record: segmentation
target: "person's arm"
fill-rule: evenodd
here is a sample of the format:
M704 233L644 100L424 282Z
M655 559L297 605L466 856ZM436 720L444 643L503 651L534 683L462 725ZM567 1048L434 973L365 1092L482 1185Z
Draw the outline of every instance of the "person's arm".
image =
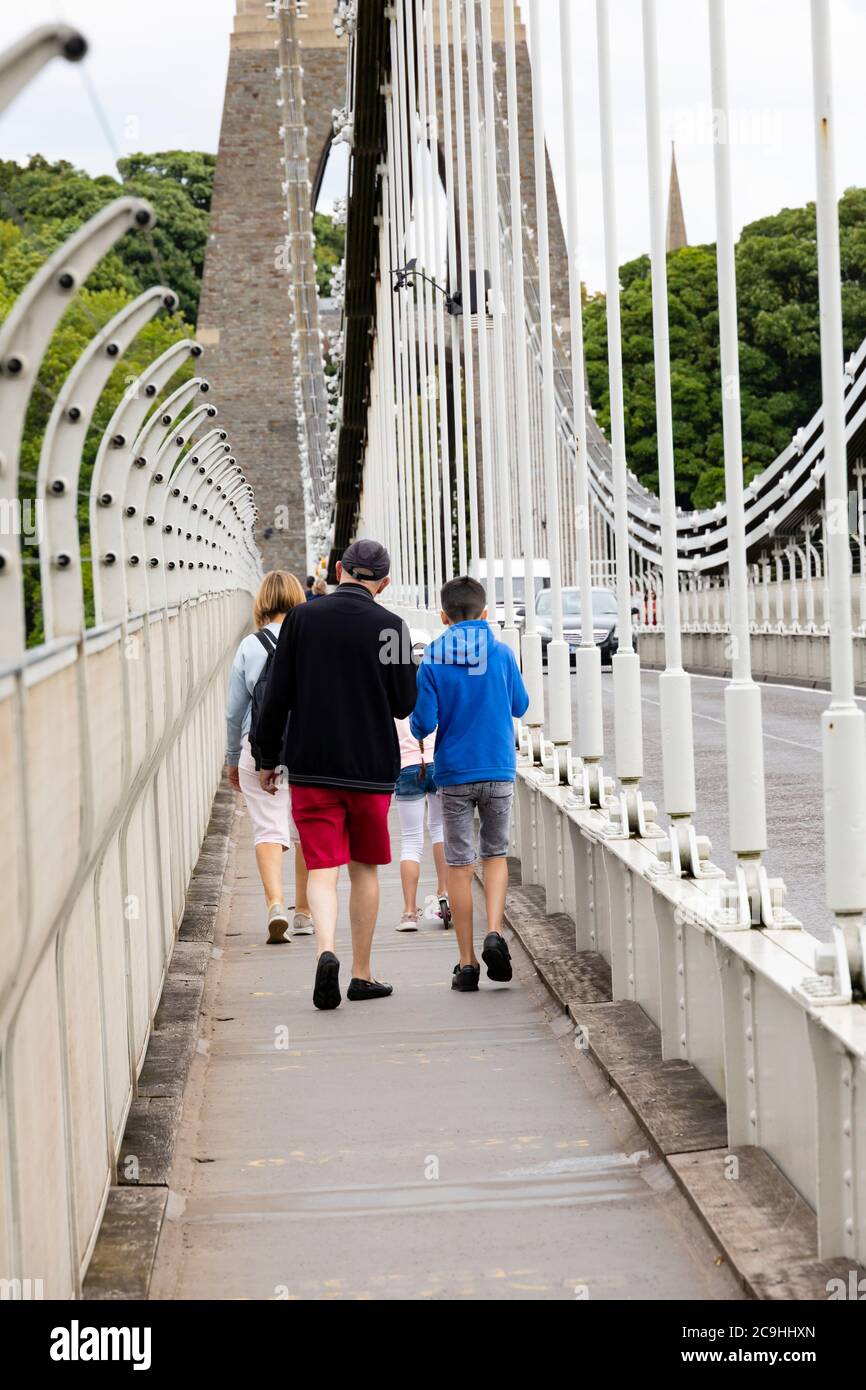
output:
M413 738L424 739L437 728L439 720L438 711L438 700L432 665L423 661L417 672L417 697L414 709L410 718L410 728Z
M400 658L397 662L388 661L386 668L386 679L389 703L392 716L396 719L403 719L409 716L415 706L417 695L417 668L411 657L411 637L407 625L402 620L396 646Z
M262 772L272 771L278 767L287 723L294 699L295 639L295 625L291 612L283 621L272 661L258 720L257 739L259 746Z
M511 711L513 717L519 718L527 711L530 702L529 695L513 653L509 650L512 666L511 699L512 706Z
M226 728L226 763L229 768L236 768L239 762L241 749L243 724L251 699L246 683L244 663L243 644L240 644L231 668L225 712Z

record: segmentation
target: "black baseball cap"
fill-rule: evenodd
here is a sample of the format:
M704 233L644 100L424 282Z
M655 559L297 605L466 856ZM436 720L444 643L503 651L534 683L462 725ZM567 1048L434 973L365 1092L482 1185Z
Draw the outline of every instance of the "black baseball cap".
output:
M389 553L383 545L373 539L361 539L353 542L344 553L341 562L344 570L357 580L370 582L382 579L390 573L391 561Z

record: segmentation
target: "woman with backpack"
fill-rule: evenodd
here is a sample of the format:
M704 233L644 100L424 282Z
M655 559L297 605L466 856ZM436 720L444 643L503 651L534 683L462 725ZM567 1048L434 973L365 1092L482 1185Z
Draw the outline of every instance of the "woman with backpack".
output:
M307 601L299 580L288 572L277 570L264 575L252 611L256 630L240 642L231 670L226 710L227 740L226 760L229 783L242 793L253 826L256 858L268 908L268 942L285 942L290 919L284 901L282 877L282 854L292 846L290 830L290 792L286 778L273 796L261 788L256 762L254 722L282 622L291 609ZM293 936L312 935L313 927L306 896L307 873L299 843L295 847L295 910Z

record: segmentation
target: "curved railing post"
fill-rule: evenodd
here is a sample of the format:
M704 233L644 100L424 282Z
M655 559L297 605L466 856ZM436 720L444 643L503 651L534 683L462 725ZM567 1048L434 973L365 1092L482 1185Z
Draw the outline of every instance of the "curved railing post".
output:
M125 507L124 524L124 552L128 573L128 607L130 612L142 611L161 606L163 585L160 578L155 585L155 602L151 603L151 588L148 577L160 567L160 553L146 544L144 527L156 529L160 522L179 451L187 448L197 430L218 413L212 403L195 407L177 421L174 429L168 431L152 458L152 466L143 471L145 486L140 533L138 515L130 516L130 506Z
M87 222L50 256L19 296L0 329L0 507L5 535L0 555L0 659L13 660L24 651L24 614L20 551L14 519L20 500L18 491L21 438L28 404L50 339L74 292L80 288L95 265L126 231L151 226L155 217L151 206L141 199L126 197L110 203Z
M209 432L198 441L195 450L184 456L168 494L158 527L164 565L166 589L166 602L170 605L177 601L182 588L182 543L185 497L191 515L197 515L200 523L203 496L206 492L208 475L219 459L224 459L231 455L231 447L225 440L225 431L217 429Z
M201 378L193 378L177 388L144 423L132 446L132 466L127 473L121 508L119 545L117 551L102 555L102 562L123 567L125 577L126 611L135 612L139 603L146 599L140 584L135 581L134 574L142 560L143 532L149 489L152 478L159 470L156 462L162 449L179 423L179 417L197 394L209 392L209 384ZM138 557L130 564L131 556Z
M158 286L148 290L123 308L91 341L71 369L57 397L44 433L37 474L37 497L44 500L39 556L44 639L79 634L84 624L84 610L78 516L78 491L84 444L99 398L117 363L144 325L163 307L173 311L179 302L171 290Z
M22 89L55 57L62 57L71 62L81 61L87 51L87 42L79 32L66 24L55 23L37 27L0 54L0 114L4 111Z
M165 510L166 526L171 526L166 554L171 557L170 592L179 592L185 589L195 590L198 586L189 576L193 566L197 535L202 534L208 514L207 504L219 480L241 472L231 452L231 446L224 441L223 432L217 432L217 437L206 449L202 440L190 462L195 471L188 480L185 473L176 479Z
M196 343L186 339L174 344L150 364L138 377L131 380L100 442L93 470L90 506L90 530L95 618L96 625L121 619L126 614L125 568L120 561L123 539L122 509L130 471L137 456L135 450L138 436L161 391L187 358L200 358L203 349Z
M170 534L165 524L171 502L181 500L190 479L195 478L197 460L201 449L212 446L225 448L225 430L212 428L193 444L193 438L200 427L216 417L218 412L214 404L199 405L179 420L177 431L170 440L165 441L156 457L145 501L146 532L144 542L144 566L147 576L147 599L149 608L161 608L167 604L166 536Z

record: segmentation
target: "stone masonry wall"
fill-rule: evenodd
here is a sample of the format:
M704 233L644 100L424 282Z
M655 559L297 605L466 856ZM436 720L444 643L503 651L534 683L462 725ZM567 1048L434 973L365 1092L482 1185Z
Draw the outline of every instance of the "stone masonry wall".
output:
M287 568L302 577L306 567L304 512L297 439L287 277L274 263L284 236L280 125L275 49L276 23L265 21L265 5L240 0L231 49L197 332L205 351L203 369L213 388L219 425L227 430L230 444L254 489L259 513L257 538L266 568ZM345 46L329 41L327 29L318 28L309 35L327 46L304 48L303 61L311 182L331 129L331 110L345 101ZM320 0L309 9L331 12L328 0ZM287 509L288 529L276 529ZM299 24L302 42L308 21Z

